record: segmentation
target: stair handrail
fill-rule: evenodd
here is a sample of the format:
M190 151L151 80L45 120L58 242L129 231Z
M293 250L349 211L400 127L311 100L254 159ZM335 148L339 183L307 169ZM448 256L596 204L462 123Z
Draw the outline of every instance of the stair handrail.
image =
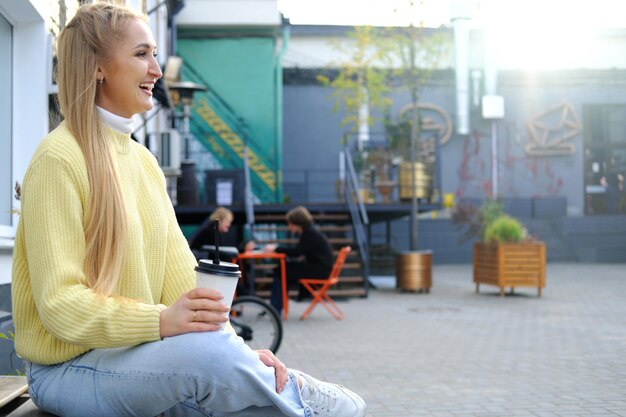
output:
M252 194L252 188L250 182L250 169L248 157L249 150L258 154L259 149L255 144L249 140L251 135L246 122L244 118L238 114L235 110L201 74L190 64L186 61L183 61L183 69L186 71L200 83L207 87L206 97L221 110L228 120L227 121L232 130L238 133L243 141L244 145L244 152L245 156L242 159L242 163L246 180L245 201L246 215L248 223L254 223L253 203L254 197ZM219 135L223 132L215 132Z
M250 170L248 162L248 148L247 145L244 149L244 179L245 184L244 189L245 199L244 201L246 217L246 226L249 228L250 234L249 238L253 240L255 238L252 234L252 226L255 224L254 207L252 189L250 177Z
M223 119L228 119L227 121L232 130L238 133L244 142L244 145L251 149L253 152L258 153L260 151L253 141L248 140L251 136L245 119L236 112L235 110L203 76L190 64L186 60L183 63L183 69L188 72L200 83L207 87L207 91L203 93L211 102L219 107ZM223 132L215 132L220 134Z
M367 235L365 229L369 222L363 199L359 191L360 189L359 181L354 168L350 152L346 145L343 154L347 171L344 187L344 198L350 214L357 244L360 252L363 268L366 294L369 287L369 253L367 241Z
M204 77L190 64L186 60L183 63L183 69L190 72L199 82L207 87L207 92L210 97L214 97L219 105L225 109L225 112L231 120L229 120L238 130L248 136L247 126L243 118L237 114L237 113L232 107Z
M345 160L345 164L348 172L348 182L354 189L354 191L358 191L360 189L360 185L357 177L349 147L345 146L343 152ZM369 224L369 220L362 196L359 192L355 192L356 196L355 198L354 194L351 199L346 199L346 201L354 201L358 206L362 221L365 225Z

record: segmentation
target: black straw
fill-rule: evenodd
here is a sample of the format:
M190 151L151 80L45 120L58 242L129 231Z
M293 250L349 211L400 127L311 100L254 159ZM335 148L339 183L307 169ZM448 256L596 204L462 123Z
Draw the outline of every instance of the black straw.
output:
M219 220L217 219L213 221L214 231L215 252L213 262L214 265L218 265L220 264L219 253Z

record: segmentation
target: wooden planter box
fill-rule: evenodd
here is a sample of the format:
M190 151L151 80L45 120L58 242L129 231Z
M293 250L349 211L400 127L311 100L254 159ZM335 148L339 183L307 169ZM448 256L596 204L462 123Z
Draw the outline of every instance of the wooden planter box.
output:
M521 242L519 243L474 243L473 254L473 280L476 285L476 290L478 294L480 284L494 285L500 287L500 296L503 296L505 287L511 287L512 292L515 287L537 287L537 296L541 297L541 291L545 286L546 249L544 242Z

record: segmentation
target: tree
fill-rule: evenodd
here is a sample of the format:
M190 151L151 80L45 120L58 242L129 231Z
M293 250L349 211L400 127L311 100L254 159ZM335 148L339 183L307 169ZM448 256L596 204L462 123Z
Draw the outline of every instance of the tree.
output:
M450 32L440 31L427 31L421 24L416 26L413 22L407 27L399 27L380 29L369 26L355 27L347 36L353 41L349 44L335 44L336 49L346 55L348 59L338 65L338 75L332 79L325 75L318 75L317 79L324 85L334 89L331 95L335 102L334 110L344 109L346 113L340 125L350 127L345 137L358 131L361 120L360 111L365 104L368 110L367 122L370 127L376 121L372 115L374 109L388 110L392 102L389 93L396 84L402 89L406 89L410 92L412 115L410 122L410 158L414 167L416 162L416 153L420 132L418 103L420 90L428 81L450 44ZM410 245L413 251L417 246L417 196L412 192L411 238ZM415 0L407 0L412 16L415 5ZM413 172L413 184L415 184L415 173Z
M406 28L390 28L384 32L381 44L386 53L385 58L392 69L393 78L398 82L400 87L408 90L411 98L411 116L408 121L410 128L410 161L415 168L417 160L416 154L419 145L420 127L420 118L418 104L420 90L429 80L434 70L447 50L450 40L449 33L440 31L428 33L422 25L417 26L413 22ZM418 203L415 191L416 175L413 167L412 172L412 206L410 244L411 250L416 250L418 241L417 224ZM416 4L413 0L408 0L411 12Z
M357 26L346 35L351 42L347 44L334 43L334 48L348 58L343 62L331 64L337 69L337 75L331 79L328 75L321 74L316 77L322 84L334 88L331 97L334 101L333 111L345 110L345 115L341 122L342 127L348 127L348 134L358 131L361 121L361 110L363 106L367 106L367 122L370 127L376 121L372 115L375 109L384 109L392 103L387 95L390 91L386 71L382 66L385 56L385 51L380 46L381 38L377 29L371 26Z

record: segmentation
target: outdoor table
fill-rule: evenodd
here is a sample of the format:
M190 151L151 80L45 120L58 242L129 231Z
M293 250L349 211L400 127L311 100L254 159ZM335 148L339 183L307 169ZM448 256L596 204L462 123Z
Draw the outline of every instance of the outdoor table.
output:
M287 320L289 309L288 303L289 299L287 290L286 267L286 255L282 253L268 252L268 253L256 251L252 251L250 252L244 252L237 255L237 262L243 269L242 260L248 259L250 260L267 259L271 259L278 260L280 267L283 302L283 320Z

